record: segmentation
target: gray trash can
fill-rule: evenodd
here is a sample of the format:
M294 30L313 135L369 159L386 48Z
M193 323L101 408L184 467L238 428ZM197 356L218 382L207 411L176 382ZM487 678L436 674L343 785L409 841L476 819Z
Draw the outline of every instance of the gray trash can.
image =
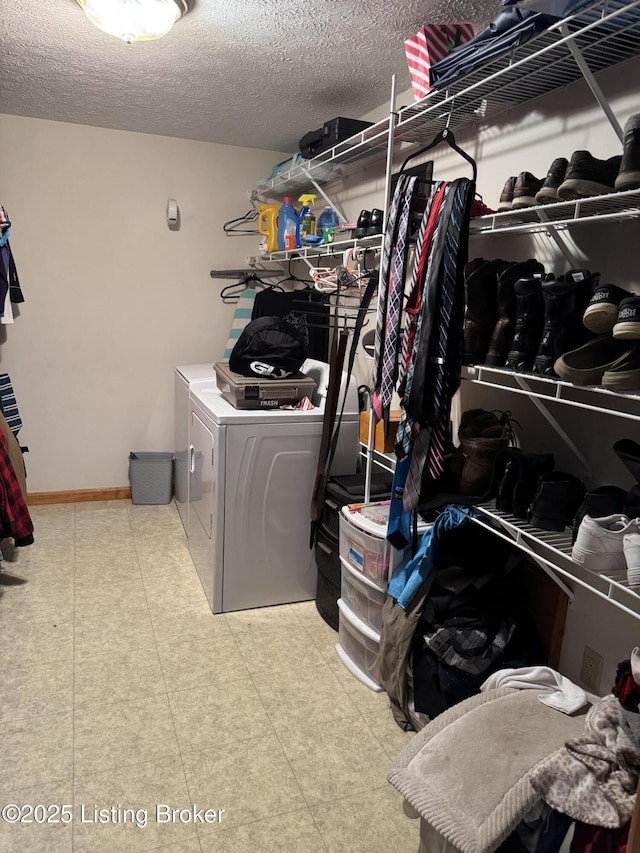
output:
M131 499L133 504L140 504L153 505L170 503L172 496L173 468L174 454L167 452L147 452L138 451L129 453L129 476L131 487Z

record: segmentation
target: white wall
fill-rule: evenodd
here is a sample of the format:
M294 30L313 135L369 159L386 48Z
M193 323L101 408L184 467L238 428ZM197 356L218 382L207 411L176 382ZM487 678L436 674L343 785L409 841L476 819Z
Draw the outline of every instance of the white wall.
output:
M3 163L0 200L13 220L11 243L25 297L14 326L0 329L0 367L12 377L24 425L19 437L30 449L27 460L29 492L127 487L129 450L173 450L173 372L175 365L213 361L222 358L234 306L222 304L218 294L225 283L209 278L211 268L234 268L256 252L260 237L226 238L222 223L249 210L247 191L284 156L278 153L4 115L0 117L0 157ZM180 231L169 231L166 220L167 198L177 198L181 215Z

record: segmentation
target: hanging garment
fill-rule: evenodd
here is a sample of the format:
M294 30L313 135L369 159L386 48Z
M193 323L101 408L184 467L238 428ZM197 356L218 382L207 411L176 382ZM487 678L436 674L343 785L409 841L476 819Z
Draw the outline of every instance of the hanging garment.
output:
M27 501L26 472L23 453L16 437L10 428L5 417L0 413L0 430L4 435L7 444L8 454L21 490L23 498Z
M0 538L12 537L17 547L33 544L33 524L18 480L9 455L7 443L4 434L0 431Z
M23 424L20 415L10 377L6 372L0 375L0 408L14 436L17 436Z
M223 359L228 360L237 341L247 324L251 321L255 298L257 294L256 290L251 288L247 288L239 294L238 301L234 314L226 348L224 352Z
M282 292L271 289L266 289L256 294L251 320L264 316L275 316L286 320L301 330L307 343L308 357L326 362L329 362L329 332L330 310L326 296L311 289L304 289Z

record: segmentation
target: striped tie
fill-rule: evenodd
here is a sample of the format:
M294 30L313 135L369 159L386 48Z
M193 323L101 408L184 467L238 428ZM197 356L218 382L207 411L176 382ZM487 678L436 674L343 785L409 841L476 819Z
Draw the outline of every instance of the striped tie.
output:
M23 424L18 410L17 403L9 374L0 374L0 408L13 435L16 436Z

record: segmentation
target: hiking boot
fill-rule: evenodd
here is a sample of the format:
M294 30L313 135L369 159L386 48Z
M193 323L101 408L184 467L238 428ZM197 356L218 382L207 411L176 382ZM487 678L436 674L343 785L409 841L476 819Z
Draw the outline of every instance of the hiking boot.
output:
M511 176L506 181L500 196L499 203L497 207L498 212L510 210L512 207L516 177Z
M544 316L544 303L541 290L541 275L534 276L519 279L514 286L516 297L516 319L514 335L507 359L507 367L520 372L531 370L540 342L543 328Z
M533 371L542 375L554 376L554 363L561 355L586 343L593 335L583 324L583 315L593 291L599 280L599 273L576 269L557 279L550 275L542 281L541 287L545 308L544 322L542 335L533 367Z
M512 209L515 209L534 206L537 204L536 199L536 195L541 189L544 183L543 179L538 179L529 172L521 172L518 176L515 182L513 194Z
M559 377L576 385L599 385L603 380L604 374L612 368L621 359L626 356L630 348L627 342L614 339L611 334L598 336L580 347L561 356L554 364L554 370Z
M500 452L496 458L494 466L494 484L492 490L496 495L496 509L508 512L518 518L525 519L532 499L536 492L540 475L551 472L555 463L553 454L543 454L525 453L517 448L511 448Z
M496 270L502 261L494 261L477 258L467 264L464 269L466 306L464 318L464 336L463 365L484 364L496 320L497 306L497 281Z
M640 339L640 296L631 296L622 299L620 303L616 322L613 328L613 334L615 338L636 340Z
M537 491L532 501L529 513L529 520L532 525L546 530L563 531L565 527L570 526L577 511L584 497L585 491L582 481L570 474L562 472L553 471L540 477Z
M615 514L625 513L625 506L627 499L627 491L615 485L604 485L586 493L581 505L576 514L573 527L573 541L575 542L578 531L583 518L588 514L592 518L601 518Z
M589 329L597 334L604 334L613 330L618 317L619 306L622 300L634 296L631 292L612 284L601 283L597 286L590 299L583 316L583 324Z
M620 168L622 156L615 156L605 160L596 159L587 151L580 150L573 153L567 168L564 180L557 190L560 200L568 200L611 193L615 191L615 184Z
M640 391L640 344L632 341L626 353L622 356L604 372L601 382L602 386L610 390L621 392L631 392Z
M505 365L512 342L515 329L516 313L516 296L514 288L516 281L523 277L529 276L535 273L544 274L544 266L533 258L522 262L514 263L506 262L497 268L497 319L492 335L485 363L490 366L501 367Z
M566 158L562 157L554 160L550 167L541 189L536 193L535 200L537 204L543 204L554 203L560 201L557 191L564 179L568 163Z
M630 117L625 124L623 135L623 154L618 176L615 182L615 190L622 191L640 188L640 113Z
M451 471L459 476L458 492L467 495L482 496L489 490L495 457L499 451L507 447L512 433L509 421L509 413L504 413L500 420L495 413L480 409L469 409L462 414L458 434L460 444L453 456L451 463Z
M627 535L640 533L637 519L632 520L621 513L599 518L593 518L587 514L581 522L572 551L572 559L589 569L593 571L613 571L626 570L627 566L624 551L624 539Z

